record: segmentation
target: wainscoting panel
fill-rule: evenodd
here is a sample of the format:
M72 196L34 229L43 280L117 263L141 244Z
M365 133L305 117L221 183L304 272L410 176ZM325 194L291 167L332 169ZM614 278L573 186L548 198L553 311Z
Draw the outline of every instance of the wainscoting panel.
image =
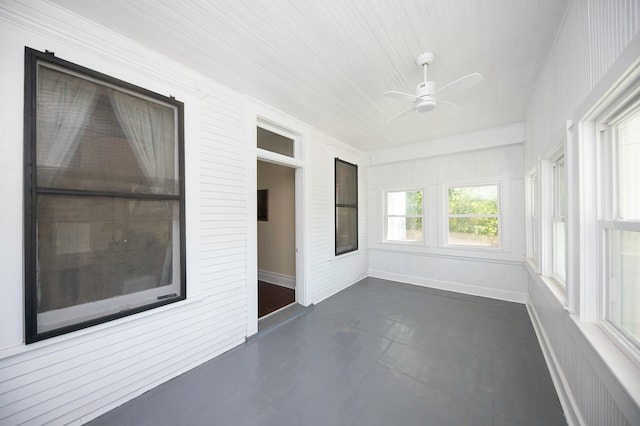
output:
M613 375L602 359L555 296L538 276L527 272L529 296L528 307L562 404L570 425L593 425L626 426L640 424L640 410Z
M375 277L468 294L521 303L525 303L527 299L524 268L521 262L480 259L476 259L408 252L396 252L389 250L370 249L370 266L369 275Z

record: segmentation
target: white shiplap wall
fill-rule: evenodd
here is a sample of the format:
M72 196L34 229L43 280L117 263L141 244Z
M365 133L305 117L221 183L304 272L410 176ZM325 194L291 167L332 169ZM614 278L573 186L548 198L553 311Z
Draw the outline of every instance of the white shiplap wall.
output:
M311 171L309 186L312 194L308 216L309 220L310 251L308 258L309 275L308 280L312 303L319 302L367 276L367 203L366 199L367 169L364 156L358 151L330 137L318 132L312 132L313 141L307 154L307 164ZM359 233L359 251L334 257L334 161L336 157L358 165L359 203L358 229Z
M534 166L539 156L544 157L552 146L560 142L554 137L563 131L566 120L573 119L578 108L605 75L614 62L637 35L640 28L640 3L636 0L572 0L567 7L562 25L542 73L539 78L527 109L527 143L525 147L525 171Z
M525 146L525 171L533 167L563 140L566 120L579 120L621 75L630 64L639 57L640 3L636 0L573 0L569 4L552 50L540 76L527 110L527 136ZM616 377L601 355L604 347L596 348L581 329L577 317L573 318L538 275L530 271L527 277L530 309L539 327L539 334L552 368L556 373L557 386L570 422L582 422L587 425L627 425L640 423L640 408L627 391L622 381L638 376L637 371L630 377ZM579 253L568 252L568 257L578 262ZM580 282L570 282L570 285L581 286ZM626 65L621 68L619 64L621 59ZM568 220L578 220L576 215ZM582 287L581 292L591 291ZM570 198L577 199L573 193Z
M1 66L3 97L0 102L3 132L1 158L0 189L6 197L6 208L2 210L0 254L3 260L3 297L0 302L0 424L78 424L86 421L245 341L252 315L248 280L256 276L248 268L256 264L250 249L255 239L249 218L254 218L255 183L251 184L251 166L255 161L255 117L251 117L251 102L246 97L124 38L47 3L25 3L0 4L0 46L4 55ZM185 103L187 278L188 300L26 346L23 341L21 246L22 194L22 119L21 104L25 45L41 50L53 50L61 57L160 93L171 94ZM307 284L311 303L319 301L366 276L366 200L361 189L361 250L353 255L336 259L332 256L333 232L333 155L364 165L360 153L318 131L302 126L308 159L303 165L308 178L305 198L308 202L306 224L312 236L307 241ZM360 168L361 187L366 184L365 167Z
M371 166L369 170L369 227L370 245L369 272L372 276L465 293L524 303L526 299L526 288L522 257L524 240L523 227L522 139L523 127L519 125L520 143L447 155L440 155ZM477 184L497 181L503 181L502 220L503 251L475 250L443 247L444 219L443 184ZM424 225L427 243L423 245L396 244L383 242L383 192L389 190L405 190L422 189L424 193ZM473 147L473 141L481 135L472 133L459 136L467 146ZM438 146L440 140L424 142ZM501 140L495 140L495 145L501 145Z

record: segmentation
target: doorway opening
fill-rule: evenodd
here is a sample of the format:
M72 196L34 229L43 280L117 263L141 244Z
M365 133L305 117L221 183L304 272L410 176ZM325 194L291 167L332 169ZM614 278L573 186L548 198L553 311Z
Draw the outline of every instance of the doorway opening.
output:
M308 292L306 288L305 237L305 199L304 194L305 171L303 137L291 127L286 127L264 118L258 116L256 130L256 179L258 219L256 223L255 258L255 274L250 274L254 279L249 280L250 287L248 291L251 314L248 320L248 335L263 331L307 312L310 304Z
M287 166L258 160L257 164L258 214L257 237L258 259L258 318L260 319L295 302L296 277L295 230L295 169Z

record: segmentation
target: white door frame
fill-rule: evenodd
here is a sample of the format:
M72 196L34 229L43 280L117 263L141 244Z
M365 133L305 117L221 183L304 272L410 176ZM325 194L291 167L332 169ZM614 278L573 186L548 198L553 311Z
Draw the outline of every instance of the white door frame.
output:
M305 163L302 159L303 146L301 133L266 119L257 115L252 134L254 135L255 156L249 156L249 193L248 212L255 212L257 208L255 195L257 190L256 170L258 161L263 161L295 169L295 252L296 302L306 307L311 303L306 284L305 239L305 183L306 178ZM247 337L257 333L258 328L257 273L257 222L255 215L249 214L247 234L249 246L247 264ZM294 158L257 148L257 127L282 135L294 141Z

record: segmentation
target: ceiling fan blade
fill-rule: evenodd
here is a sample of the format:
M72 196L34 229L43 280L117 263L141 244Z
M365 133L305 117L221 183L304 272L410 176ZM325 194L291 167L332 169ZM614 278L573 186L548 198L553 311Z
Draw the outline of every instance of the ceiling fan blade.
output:
M458 105L454 103L446 101L440 100L438 100L437 103L436 107L436 111L443 113L441 114L450 115L455 115L461 112L462 108Z
M390 119L390 121L393 121L410 112L414 110L414 106L412 106L412 107L397 114Z
M479 83L483 80L483 76L478 73L473 73L466 76L460 78L446 85L435 91L434 95L436 94L445 98L451 95L470 88Z
M410 94L402 92L394 91L389 91L384 93L384 95L397 99L411 102L415 102L419 98L415 95Z

